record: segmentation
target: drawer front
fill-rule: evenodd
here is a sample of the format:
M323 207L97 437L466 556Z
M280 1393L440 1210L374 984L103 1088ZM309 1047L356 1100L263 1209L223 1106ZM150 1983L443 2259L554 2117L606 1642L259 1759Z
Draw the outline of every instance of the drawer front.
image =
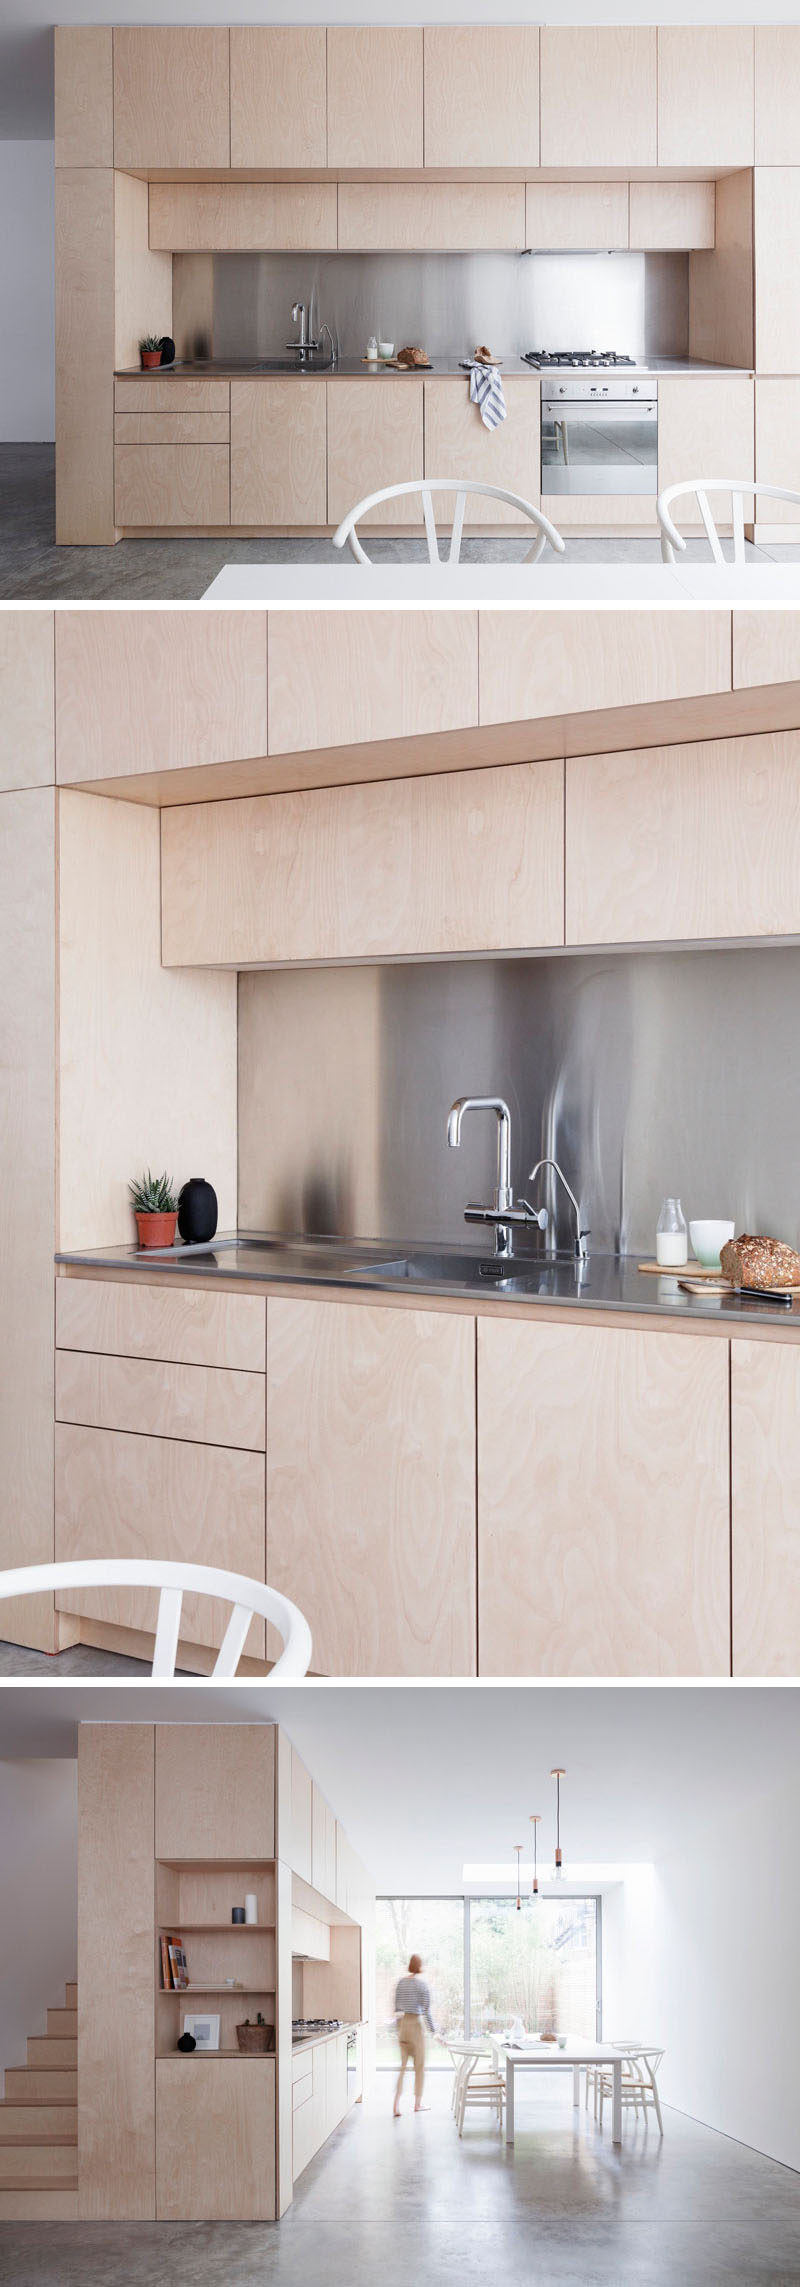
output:
M69 1350L56 1351L56 1417L59 1421L231 1448L265 1451L265 1375L197 1365L179 1365Z
M168 412L222 413L229 410L230 384L225 380L140 378L134 376L115 380L115 412Z
M215 1565L265 1579L265 1471L263 1455L67 1424L55 1424L55 1548L57 1561L136 1557ZM111 1624L154 1633L157 1616L157 1591L125 1589L61 1590L56 1607ZM180 1634L185 1641L218 1647L231 1611L225 1603L206 1597L185 1597ZM252 1622L245 1648L251 1656L264 1658L264 1622Z
M56 1283L56 1341L60 1348L191 1365L207 1365L264 1373L266 1354L266 1302L262 1296L219 1294L197 1290L169 1290L165 1287L91 1279L58 1279Z
M115 445L115 519L119 526L188 527L200 525L227 525L230 520L230 451L225 444L177 445Z
M115 416L115 444L154 444L229 443L230 423L228 413L166 411L162 413L147 410L140 412L117 412Z
M306 2070L301 2078L295 2078L295 2069L293 2065L292 2108L295 2113L301 2106L310 2101L313 2095L313 2077L309 2058Z

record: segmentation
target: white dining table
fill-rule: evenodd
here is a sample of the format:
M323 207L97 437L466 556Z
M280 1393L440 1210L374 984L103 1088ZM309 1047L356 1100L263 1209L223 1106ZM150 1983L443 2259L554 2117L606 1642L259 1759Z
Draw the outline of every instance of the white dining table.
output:
M729 605L796 604L800 595L800 565L748 560L741 567L691 560L687 563L637 562L579 563L466 562L456 566L404 561L360 566L349 556L331 561L226 563L204 593L203 602L276 606L308 605L350 609L362 603L386 607L467 604L556 605L641 608L658 604L689 608L694 603Z
M568 2038L562 2048L555 2043L537 2043L528 2047L513 2047L501 2040L492 2039L492 2053L496 2071L505 2071L506 2095L506 2145L513 2145L515 2140L515 2074L520 2070L571 2067L573 2078L573 2105L577 2108L580 2103L580 2075L582 2067L604 2065L612 2070L612 2141L616 2146L622 2143L622 2077L623 2055L620 2049L588 2040Z

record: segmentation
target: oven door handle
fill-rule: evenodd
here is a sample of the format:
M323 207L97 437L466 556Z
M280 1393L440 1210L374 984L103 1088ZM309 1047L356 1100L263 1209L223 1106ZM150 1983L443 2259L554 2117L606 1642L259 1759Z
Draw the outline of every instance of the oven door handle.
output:
M543 399L541 409L543 419L568 422L577 426L600 414L608 424L621 427L644 423L656 423L658 415L657 402L651 399L632 401L611 400L607 399L574 400L561 397L557 399Z

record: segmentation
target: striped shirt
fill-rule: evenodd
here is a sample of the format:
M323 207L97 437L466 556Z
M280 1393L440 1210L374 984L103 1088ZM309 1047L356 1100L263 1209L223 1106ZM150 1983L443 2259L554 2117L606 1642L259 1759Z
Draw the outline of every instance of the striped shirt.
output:
M431 2033L434 2029L430 2011L430 1992L427 1984L420 1975L405 1974L400 1979L396 1987L395 2000L395 2015L410 2014L417 2015L424 2018Z

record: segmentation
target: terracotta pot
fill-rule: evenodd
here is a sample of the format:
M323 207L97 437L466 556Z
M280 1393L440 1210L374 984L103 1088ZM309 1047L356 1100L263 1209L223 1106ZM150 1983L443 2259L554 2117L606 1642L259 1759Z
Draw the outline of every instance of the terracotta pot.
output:
M169 1247L174 1244L177 1216L176 1211L156 1213L135 1211L139 1248L156 1248Z
M158 367L161 363L161 348L154 351L143 350L140 352L141 358L141 364L144 369L152 369Z

